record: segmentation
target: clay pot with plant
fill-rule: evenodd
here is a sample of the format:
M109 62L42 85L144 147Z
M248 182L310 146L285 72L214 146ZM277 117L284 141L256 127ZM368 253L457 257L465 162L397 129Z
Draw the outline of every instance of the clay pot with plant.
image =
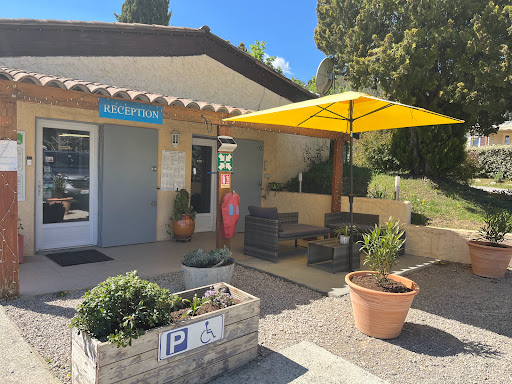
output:
M173 212L171 218L171 224L166 226L172 231L167 231L167 233L178 241L189 241L195 230L195 219L196 213L190 205L190 197L186 189L181 189L175 197L173 205Z
M71 208L72 197L65 197L65 188L66 182L65 177L58 173L54 180L54 184L53 197L46 200L52 205L56 203L60 203L64 206L66 215L69 214L70 206Z
M512 246L502 244L505 239L505 235L512 232L512 212L504 210L492 209L487 209L484 219L484 223L479 232L483 241L477 240L473 240L467 241L470 255L473 273L480 276L491 278L503 278L507 271L507 269L512 257Z
M402 330L405 320L414 298L420 290L417 284L411 280L401 276L391 274L391 269L398 261L398 254L405 241L402 237L404 233L399 226L399 222L391 220L383 228L376 226L371 232L363 234L363 241L357 242L362 244L360 250L367 254L363 264L368 264L372 271L359 271L350 273L344 278L349 288L356 327L365 334L379 339L390 339L398 337Z

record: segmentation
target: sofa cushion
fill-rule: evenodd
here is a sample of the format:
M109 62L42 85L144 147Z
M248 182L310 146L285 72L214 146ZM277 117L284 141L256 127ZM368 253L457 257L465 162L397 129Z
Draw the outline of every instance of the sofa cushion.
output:
M276 207L266 207L252 206L248 206L248 209L251 216L256 217L267 219L276 220L278 220L278 212Z
M331 229L322 227L303 224L284 224L280 227L284 230L278 234L278 238L293 238L321 236L328 235Z

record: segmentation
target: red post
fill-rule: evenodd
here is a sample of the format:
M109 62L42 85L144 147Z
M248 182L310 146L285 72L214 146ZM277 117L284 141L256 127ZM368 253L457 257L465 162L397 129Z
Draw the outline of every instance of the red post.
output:
M2 171L0 168L0 299L13 298L19 296L19 265L18 254L17 223L18 216L17 193L17 171ZM3 145L7 142L17 142L17 109L15 100L10 100L0 99L0 141ZM0 144L0 157L2 157L1 150L5 147Z
M223 172L217 171L217 205L216 228L216 247L221 249L224 245L229 248L231 247L231 239L227 239L222 236L222 224L223 226L222 217L222 201L225 195L231 192L231 186L228 188L221 188L222 174L229 174L231 178L231 172ZM217 128L217 136L231 136L231 126L222 126L218 125ZM218 147L220 147L220 143L218 141Z
M332 193L331 208L331 212L341 212L342 181L343 171L343 155L344 139L334 139L334 148L332 182Z

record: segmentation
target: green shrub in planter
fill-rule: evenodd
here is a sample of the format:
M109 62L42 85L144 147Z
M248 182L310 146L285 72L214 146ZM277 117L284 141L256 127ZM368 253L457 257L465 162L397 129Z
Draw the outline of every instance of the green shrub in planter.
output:
M226 265L232 262L232 252L226 247L222 248L213 250L208 253L201 249L194 250L187 252L184 256L183 264L188 267L203 268L210 268L216 266Z
M183 308L183 300L169 291L154 284L139 278L136 271L131 271L124 276L110 277L83 295L83 302L78 305L76 314L71 322L71 326L86 332L91 336L100 340L107 340L112 343L116 343L118 347L131 345L131 340L135 339L144 334L146 330L171 323L170 312Z

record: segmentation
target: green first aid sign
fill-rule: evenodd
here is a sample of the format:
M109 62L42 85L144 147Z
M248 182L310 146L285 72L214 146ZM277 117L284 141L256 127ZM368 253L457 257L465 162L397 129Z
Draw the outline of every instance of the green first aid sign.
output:
M23 143L23 134L18 132L17 135L17 145L22 145Z
M232 158L232 154L230 153L218 153L218 171L232 171L233 167Z

